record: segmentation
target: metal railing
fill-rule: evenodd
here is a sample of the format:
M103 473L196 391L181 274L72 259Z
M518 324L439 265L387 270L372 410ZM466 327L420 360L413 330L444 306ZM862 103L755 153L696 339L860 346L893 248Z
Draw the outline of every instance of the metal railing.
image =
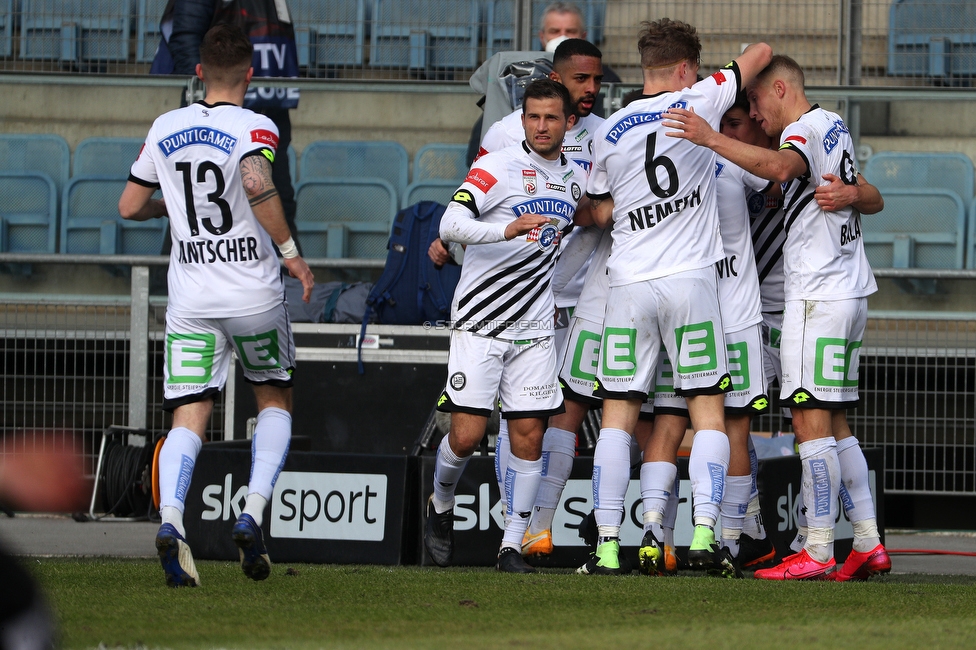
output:
M606 64L615 69L625 82L639 82L640 70L635 45L640 22L666 16L696 25L703 43L702 59L707 69L723 65L740 51L743 43L762 40L798 60L807 72L810 84L867 85L971 85L976 68L973 44L976 31L976 8L965 0L786 0L775 2L735 0L721 2L617 0L576 0L585 20L587 38L602 47ZM428 80L433 79L464 81L492 52L517 49L540 49L538 34L547 0L289 0L290 17L295 28L300 74L311 78ZM0 71L148 74L160 37L160 22L166 0L110 1L0 0Z
M146 428L153 434L167 431L170 419L161 412L165 298L149 295L149 266L166 264L165 257L0 254L0 267L9 269L28 264L44 269L59 265L92 265L106 269L107 276L125 268L131 288L129 295L64 295L8 292L0 296L0 347L3 356L2 395L0 402L0 455L33 446L67 446L86 455L88 471L93 472L102 431L112 424ZM886 457L886 492L976 495L976 315L967 311L871 311L861 355L861 407L850 414L850 425L865 447L883 446ZM880 281L976 282L976 271L933 271L906 269L877 269ZM210 429L212 438L233 437L234 387L231 383L217 402ZM383 267L384 260L309 259L312 268L375 271ZM755 431L780 431L785 429L778 411L755 422ZM960 291L973 293L968 284Z

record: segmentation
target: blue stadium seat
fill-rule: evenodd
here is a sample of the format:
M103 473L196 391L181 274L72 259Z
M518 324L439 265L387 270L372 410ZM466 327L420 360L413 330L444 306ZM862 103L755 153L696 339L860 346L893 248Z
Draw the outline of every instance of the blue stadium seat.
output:
M13 13L13 0L0 0L0 57L8 57L12 54L14 14Z
M73 156L72 169L72 176L100 176L127 179L132 164L138 156L144 142L143 138L92 137L81 141L76 148Z
M861 216L862 235L868 259L874 268L963 269L966 241L966 207L958 195L951 190L926 188L908 189L891 189L883 190L885 209L878 214Z
M338 178L334 179L305 179L296 186L297 215L296 220L304 257L365 258L385 258L390 229L397 210L396 192L388 182L379 178Z
M371 32L370 65L424 70L439 69L474 69L478 64L479 13L478 0L373 0L374 4Z
M968 205L974 195L974 165L968 156L957 153L902 152L884 151L871 156L862 169L862 173L867 180L881 190L911 188L940 188L954 191Z
M127 181L123 178L88 176L73 177L64 189L61 210L61 229L60 252L71 254L135 254L158 255L161 248L167 222L165 218L139 222L123 220L118 213L118 202Z
M129 39L131 19L128 2L119 2L115 0L23 0L21 20L20 49L19 58L66 61L126 61L128 57Z
M327 3L316 0L292 0L289 5L296 36L300 66L362 65L364 58L364 50L366 27L366 0L331 0Z
M954 76L971 76L976 74L976 4L966 0L894 0L889 9L888 50L887 70L889 75L946 78Z
M53 180L59 196L68 178L70 158L70 152L66 141L61 136L50 134L0 134L0 171L31 171L42 172Z
M55 253L57 234L57 194L54 182L45 174L37 172L0 172L0 252L29 253Z
M153 61L157 47L161 39L161 34L159 30L160 20L168 0L138 0L136 18L136 32L137 36L136 55L136 61L144 63Z
M299 177L303 180L316 179L331 179L349 177L377 177L385 179L394 187L398 199L405 191L408 179L408 156L404 147L397 142L389 141L323 141L311 142L302 152L300 173Z
M467 150L467 144L447 144L433 143L422 146L414 156L412 178L414 182L433 179L441 179L461 181L466 175L468 171L468 166L465 161Z
M450 201L454 193L459 186L461 181L455 181L440 179L430 179L415 182L408 186L402 205L403 209L404 208L424 200L434 201L443 205L447 205Z

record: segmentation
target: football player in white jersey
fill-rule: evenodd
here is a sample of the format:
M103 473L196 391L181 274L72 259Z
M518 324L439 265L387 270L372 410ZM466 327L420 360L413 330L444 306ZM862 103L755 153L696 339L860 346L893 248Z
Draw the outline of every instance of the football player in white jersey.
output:
M784 245L785 289L786 304L781 352L783 371L782 398L789 402L801 457L803 499L807 509L808 535L802 550L775 567L755 572L757 578L775 580L806 579L857 580L890 570L890 560L879 538L865 460L847 423L846 410L858 405L857 374L860 347L867 318L867 296L878 289L861 240L860 214L880 211L883 207L882 195L858 174L851 136L839 115L810 104L805 95L802 69L791 58L778 55L748 88L751 113L768 135L780 134L779 150L751 146L716 134L698 120L687 122L689 112L678 109L667 116L675 137L688 139L710 148L760 176L783 184L787 238ZM854 529L854 548L839 572L832 551L838 494L842 498ZM834 181L839 177L848 188L839 194ZM817 194L819 184L831 188L825 191Z
M546 78L530 83L524 94L524 142L486 155L474 164L441 220L440 233L443 240L468 245L452 308L453 327L446 388L437 408L451 413L451 429L438 448L434 473L434 489L427 506L424 541L429 557L440 566L450 565L454 551L453 512L455 489L466 463L484 436L486 422L497 399L509 425L511 452L504 481L506 524L496 567L499 571L525 573L535 571L522 559L521 544L541 480L543 431L546 418L563 410L556 372L556 352L552 341L554 304L550 283L561 234L572 222L586 185L586 172L560 152L565 132L575 121L568 91L560 84Z
M644 24L638 44L644 76L644 96L607 119L594 137L594 164L588 193L598 225L612 224L613 247L609 262L610 292L604 327L596 395L604 399L603 422L594 458L593 490L598 530L597 566L619 565L619 513L629 480L629 451L641 404L653 387L660 348L664 345L675 363L675 387L687 400L695 436L690 465L694 497L696 538L691 549L702 552L711 564L718 549L713 536L730 452L724 421L724 394L730 386L718 298L716 263L724 258L714 194L715 158L691 146L673 146L676 141L664 137L659 118L671 105L692 106L715 126L740 89L770 61L769 45L754 43L724 69L697 83L701 46L695 29L685 23L664 19Z
M291 433L292 385L295 351L274 244L280 249L288 271L302 281L306 303L313 288L313 275L304 260L299 256L271 178L271 164L276 153L277 129L269 119L241 107L251 75L252 44L239 28L220 24L206 33L196 74L206 83L206 99L157 118L132 169L118 206L122 217L139 221L169 216L173 241L168 274L169 300L167 309L163 409L173 413L173 425L158 456L162 523L155 542L168 586L196 586L200 582L183 527L184 500L213 408L214 397L224 387L233 351L240 359L246 380L252 384L259 412L252 442L252 469L244 508L231 533L240 551L242 571L253 580L267 579L271 567L261 530L263 514L287 454ZM162 188L163 200L151 200L155 188Z

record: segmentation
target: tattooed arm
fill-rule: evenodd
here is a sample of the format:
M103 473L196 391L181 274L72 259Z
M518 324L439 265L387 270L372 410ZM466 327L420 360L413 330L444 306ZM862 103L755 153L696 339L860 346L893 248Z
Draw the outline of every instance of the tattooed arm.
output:
M279 246L286 245L294 246L278 193L273 184L271 164L264 155L250 155L241 160L240 167L242 183L253 212L261 226L268 232L275 244ZM283 262L291 276L300 279L304 287L303 300L309 302L314 282L312 273L305 261L297 254L292 257L284 257Z

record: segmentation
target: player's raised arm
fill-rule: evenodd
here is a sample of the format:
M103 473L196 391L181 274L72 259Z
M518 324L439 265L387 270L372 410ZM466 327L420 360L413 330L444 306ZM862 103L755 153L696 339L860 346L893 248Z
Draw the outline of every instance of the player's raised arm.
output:
M241 160L240 167L242 183L252 210L259 223L268 233L281 252L284 264L292 277L298 278L304 287L303 300L309 303L314 282L314 277L307 264L299 254L286 221L280 198L272 180L271 164L264 155L259 154L247 156Z

